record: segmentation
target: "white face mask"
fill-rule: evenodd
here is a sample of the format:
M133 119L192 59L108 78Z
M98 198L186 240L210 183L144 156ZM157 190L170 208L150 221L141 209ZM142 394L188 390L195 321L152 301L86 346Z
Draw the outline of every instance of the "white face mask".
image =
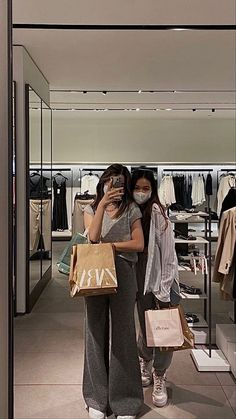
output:
M108 190L109 186L105 184L103 188L103 191L105 195Z
M152 194L152 191L150 191L146 193L142 192L134 192L133 195L135 202L140 205L146 203L150 198Z

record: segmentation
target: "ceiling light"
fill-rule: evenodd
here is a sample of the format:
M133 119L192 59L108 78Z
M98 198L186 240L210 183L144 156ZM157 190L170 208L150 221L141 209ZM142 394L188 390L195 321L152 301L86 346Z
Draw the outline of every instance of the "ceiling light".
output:
M213 107L212 112L215 112L215 109Z
M175 28L171 30L178 31L185 31L189 29L183 28Z
M83 91L83 94L87 94L87 91Z
M161 110L157 108L158 109L154 109L157 111Z
M136 108L136 111L140 111L140 108Z
M197 111L195 110L197 109L192 109L193 112Z
M71 111L75 111L74 107L73 109L72 107Z
M167 108L164 110L168 111L172 111L172 109L171 108Z
M107 94L107 91L102 91L102 94L105 95Z
M142 92L142 90L140 90L139 89L138 94L141 94Z
M104 108L104 111L108 111L107 107L105 110Z

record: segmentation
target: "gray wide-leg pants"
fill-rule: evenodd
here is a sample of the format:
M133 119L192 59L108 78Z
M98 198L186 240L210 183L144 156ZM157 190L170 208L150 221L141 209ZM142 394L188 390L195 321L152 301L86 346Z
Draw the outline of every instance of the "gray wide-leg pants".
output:
M146 342L145 314L146 310L154 309L156 307L154 295L150 293L143 295L145 274L146 270L147 256L146 254L139 254L139 260L136 266L137 276L138 289L137 300L137 306L140 328L138 338L138 352L140 357L147 361L153 361L153 366L157 373L161 375L168 369L171 363L173 355L173 352L167 352L161 351L157 348L147 347Z
M115 415L137 415L142 407L143 401L143 395L137 349L134 318L134 309L137 290L137 286L134 266L122 258L116 257L116 266L118 281L118 294L89 297L85 298L86 306L85 349L84 371L83 382L83 395L87 406L96 409L105 413L110 408ZM110 358L109 356L109 311L111 315L111 341Z

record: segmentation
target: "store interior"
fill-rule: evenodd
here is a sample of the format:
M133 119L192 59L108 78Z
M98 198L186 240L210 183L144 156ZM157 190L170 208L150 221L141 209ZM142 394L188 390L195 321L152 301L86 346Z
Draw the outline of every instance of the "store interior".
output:
M213 281L214 262L219 234L219 219L223 201L230 189L236 187L235 60L235 30L219 27L231 24L234 7L225 8L219 1L216 8L210 0L200 7L195 2L191 7L183 0L176 7L171 1L126 2L122 0L119 5L103 0L98 6L89 1L72 1L69 8L66 2L42 1L35 8L29 0L13 3L13 24L14 136L15 233L14 288L15 318L14 322L15 368L14 383L15 419L83 419L87 417L82 395L84 304L83 298L71 298L69 294L68 277L58 271L57 263L64 248L75 232L84 232L83 209L96 196L96 186L103 171L112 163L123 163L131 172L142 165L153 170L162 202L166 206L175 231L182 301L188 323L195 335L195 350L176 352L167 376L169 403L163 409L154 408L151 401L151 388L144 389L144 407L139 418L234 418L236 413L236 298L222 300L219 283ZM174 193L171 198L165 178L172 181ZM89 27L71 27L75 23ZM122 25L111 28L98 25ZM207 261L204 266L199 263L199 259ZM129 25L140 25L135 30ZM188 29L184 25L196 25Z

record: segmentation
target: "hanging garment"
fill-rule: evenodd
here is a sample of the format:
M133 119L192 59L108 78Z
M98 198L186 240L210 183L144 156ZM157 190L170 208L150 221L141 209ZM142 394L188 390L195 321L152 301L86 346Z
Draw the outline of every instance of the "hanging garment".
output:
M192 207L192 176L190 175L188 175L188 178L186 180L186 199L185 208L187 209L191 209Z
M236 252L235 248L236 240L236 206L224 212L223 213L220 223L219 234L217 245L213 277L213 282L219 282L220 286L221 294L223 299L232 299L233 297L234 286L235 276Z
M176 202L174 186L173 180L172 176L168 175L166 175L162 178L158 192L159 198L161 203L166 207Z
M43 200L36 200L30 199L30 251L35 251L37 250L40 237L42 234L44 245L44 250L47 251L51 250L51 199Z
M228 192L232 187L236 187L236 178L235 176L230 174L230 175L225 176L221 177L219 186L217 194L217 215L220 216L222 205L224 199L228 193Z
M224 200L222 204L220 219L220 221L223 213L223 212L234 207L236 207L236 188L231 188L228 192L228 193L224 199Z
M49 179L45 177L40 175L40 173L36 172L35 172L30 175L30 198L33 199L48 199L48 191L47 182Z
M53 216L52 229L53 231L60 230L64 230L68 229L67 207L66 202L66 179L64 176L60 175L56 175L53 180L53 190L54 194L53 211Z
M99 177L97 175L89 174L83 176L81 182L81 192L82 194L86 192L87 192L92 195L96 195L96 188L99 181Z
M85 229L84 224L84 209L87 205L91 205L93 201L93 199L88 200L80 199L75 199L74 202L74 206L72 218L72 232L73 234L78 233L83 233Z
M185 182L185 176L183 175L178 175L173 177L174 188L175 192L176 204L181 205L184 210L185 207L185 192L186 194L185 187L186 187Z
M209 172L206 178L205 192L207 196L208 195L209 196L213 194L212 185L212 177L210 173Z
M206 200L205 195L205 188L204 179L202 175L198 175L193 178L192 191L192 204L193 206L202 205L205 201Z

